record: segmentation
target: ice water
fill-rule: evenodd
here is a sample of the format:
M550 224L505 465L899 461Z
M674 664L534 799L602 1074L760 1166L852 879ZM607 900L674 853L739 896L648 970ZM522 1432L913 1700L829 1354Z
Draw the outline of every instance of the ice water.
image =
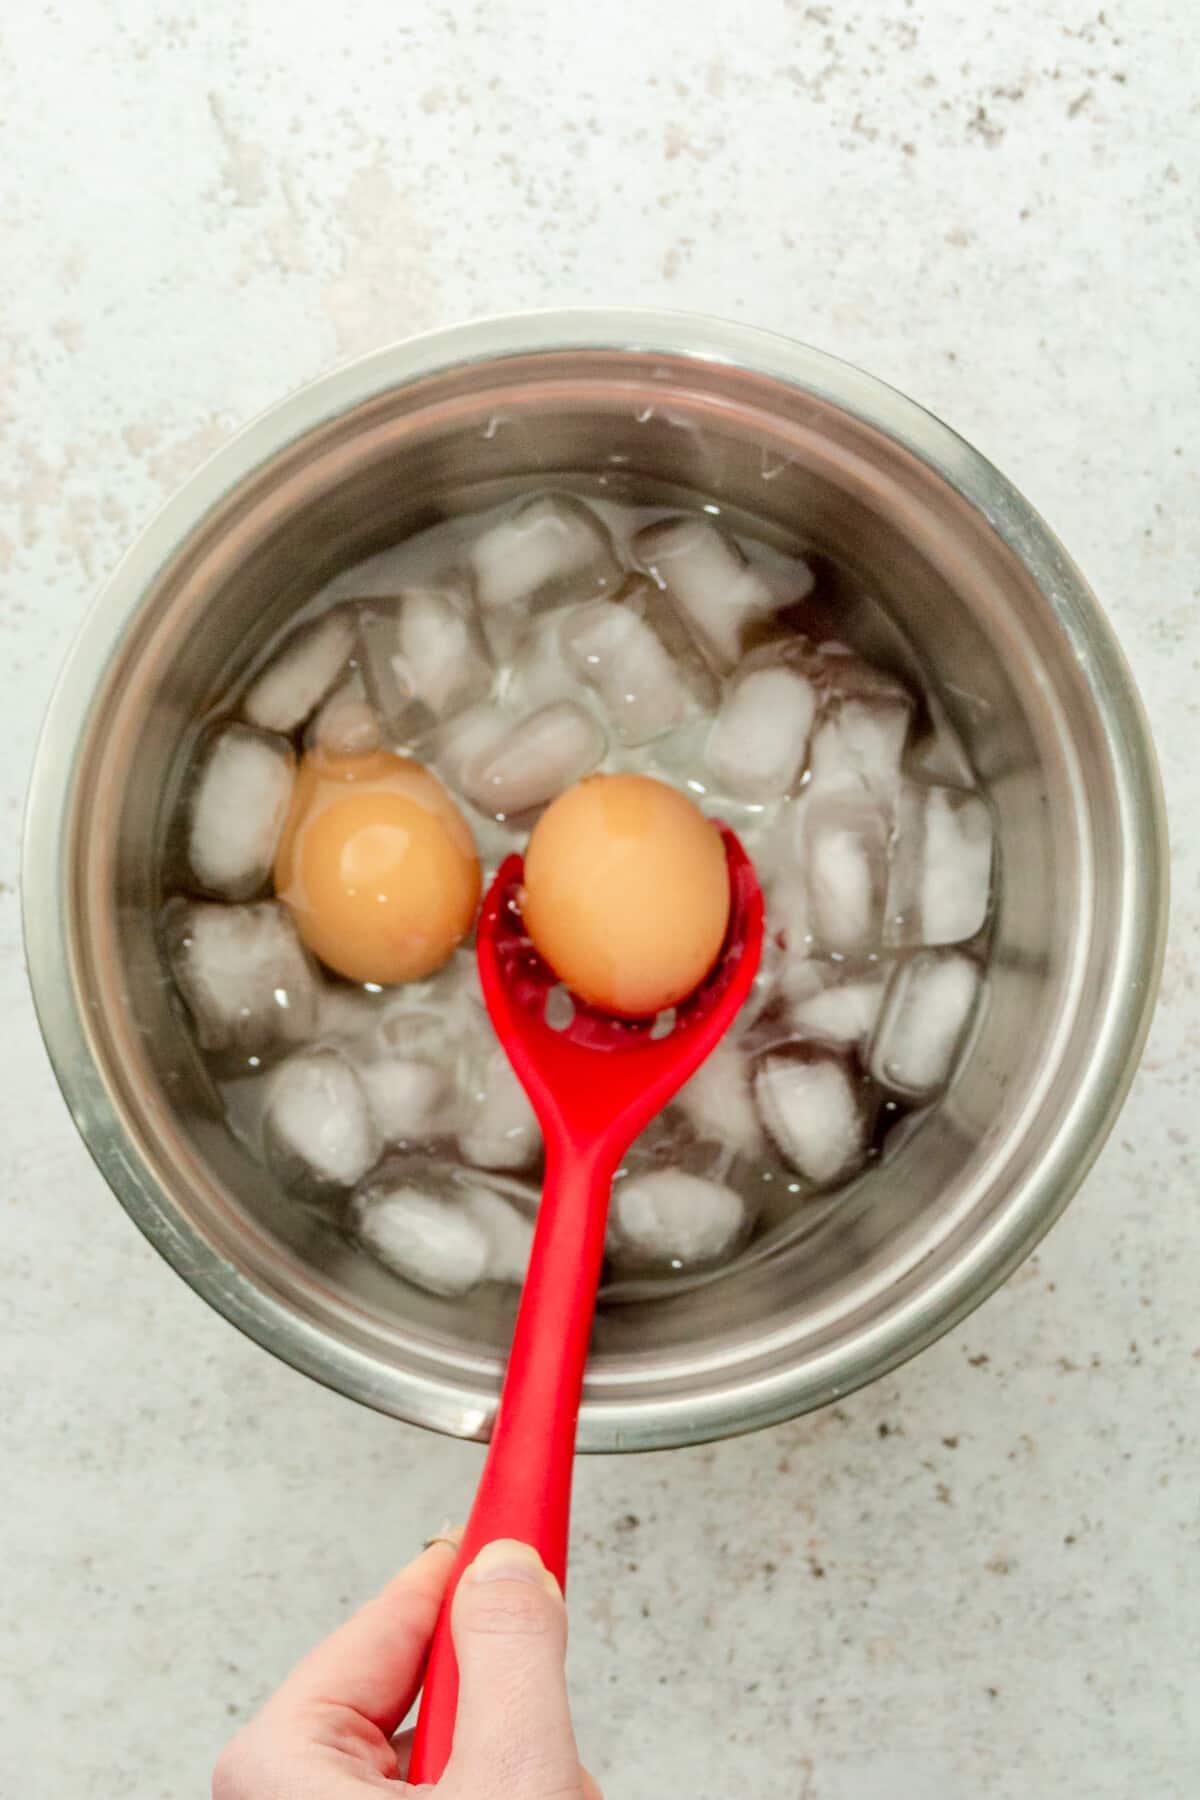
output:
M758 870L768 913L762 968L741 1016L713 1056L632 1149L615 1185L608 1247L610 1280L709 1278L787 1214L844 1192L887 1151L889 1133L908 1113L934 1105L951 1080L983 988L995 871L991 811L938 697L921 684L911 650L876 664L855 643L904 643L896 625L826 559L782 554L771 537L727 530L714 504L668 512L576 490L532 492L500 507L448 519L337 577L265 651L205 727L183 801L181 870L164 912L164 952L235 1129L303 1206L322 1206L395 1276L443 1296L522 1278L536 1213L543 1152L537 1122L485 1016L469 940L429 979L388 989L352 986L321 967L303 947L269 877L300 754L311 744L355 754L384 745L425 762L453 793L474 833L486 880L563 789L594 771L636 770L673 784L738 831ZM571 995L559 986L547 1000L547 1022L560 1030L572 1020Z

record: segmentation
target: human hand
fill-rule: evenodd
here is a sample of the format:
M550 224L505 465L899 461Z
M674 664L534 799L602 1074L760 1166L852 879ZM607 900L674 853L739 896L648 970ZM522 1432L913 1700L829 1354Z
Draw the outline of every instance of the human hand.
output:
M416 1698L438 1614L457 1555L453 1541L439 1539L298 1666L264 1707L224 1750L213 1777L213 1800L361 1800L365 1792L386 1788L394 1797L436 1794L442 1800L600 1800L599 1789L579 1764L565 1685L566 1613L559 1587L530 1547L506 1539L486 1546L460 1580L452 1608L452 1630L461 1683L452 1757L437 1787L410 1787L405 1780L411 1734L393 1736Z

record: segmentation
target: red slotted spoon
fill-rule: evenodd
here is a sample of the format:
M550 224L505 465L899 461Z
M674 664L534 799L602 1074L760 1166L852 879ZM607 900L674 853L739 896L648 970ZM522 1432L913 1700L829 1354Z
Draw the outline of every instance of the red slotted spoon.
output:
M561 1584L565 1581L576 1425L603 1256L611 1180L630 1145L713 1049L737 1013L758 969L763 933L763 901L752 866L734 833L722 826L731 888L730 922L723 949L707 979L678 1009L670 1031L657 1034L652 1021L626 1021L574 1001L574 1017L562 1031L545 1024L546 998L556 979L525 936L518 903L524 864L516 855L505 860L483 903L478 930L478 961L485 1001L496 1032L537 1113L545 1141L545 1176L541 1204L497 1416L477 1494L436 1630L425 1681L408 1779L414 1784L437 1782L450 1755L457 1704L458 1674L449 1627L451 1601L460 1576L485 1544L502 1537L531 1543Z

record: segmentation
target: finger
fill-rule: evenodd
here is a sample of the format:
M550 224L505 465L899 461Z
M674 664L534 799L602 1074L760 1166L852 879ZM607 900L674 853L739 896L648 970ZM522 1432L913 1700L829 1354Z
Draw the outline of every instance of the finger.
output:
M461 1681L453 1749L447 1775L454 1789L467 1795L485 1791L496 1800L539 1800L540 1795L583 1796L584 1788L569 1711L565 1679L566 1613L559 1587L530 1547L508 1539L487 1545L461 1579L455 1598L451 1625Z
M582 1770L582 1787L581 1792L582 1800L604 1800L600 1786L587 1770Z
M457 1554L457 1534L447 1534L433 1541L423 1554L401 1571L382 1591L306 1657L285 1681L271 1705L298 1711L316 1705L352 1710L389 1738L409 1710L418 1690L432 1635Z

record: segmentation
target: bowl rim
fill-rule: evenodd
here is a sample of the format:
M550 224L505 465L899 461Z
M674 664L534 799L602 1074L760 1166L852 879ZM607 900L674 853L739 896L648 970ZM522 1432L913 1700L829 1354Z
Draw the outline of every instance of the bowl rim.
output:
M1135 1073L1155 1004L1165 943L1169 884L1166 821L1160 774L1144 708L1114 632L1080 571L1033 507L985 457L918 403L846 361L776 333L700 314L637 308L577 308L498 315L412 336L337 367L264 410L214 453L154 515L106 581L84 618L56 682L36 748L24 827L22 898L26 952L35 1008L59 1086L88 1150L121 1204L150 1242L201 1297L267 1350L328 1386L394 1416L457 1436L486 1438L494 1404L430 1375L380 1365L294 1311L229 1265L186 1224L130 1146L89 1049L81 1002L72 980L65 865L75 754L96 686L152 578L212 510L259 468L306 435L352 409L412 382L469 365L558 352L649 354L726 365L811 393L880 431L926 463L981 516L1028 572L1082 665L1103 728L1129 854L1114 947L1115 998L1095 1055L1076 1078L1068 1117L999 1218L950 1266L853 1340L853 1355L826 1353L807 1364L695 1394L620 1401L585 1396L578 1425L581 1451L666 1448L740 1434L829 1402L888 1372L952 1328L999 1286L1041 1239L1083 1181L1112 1127Z

